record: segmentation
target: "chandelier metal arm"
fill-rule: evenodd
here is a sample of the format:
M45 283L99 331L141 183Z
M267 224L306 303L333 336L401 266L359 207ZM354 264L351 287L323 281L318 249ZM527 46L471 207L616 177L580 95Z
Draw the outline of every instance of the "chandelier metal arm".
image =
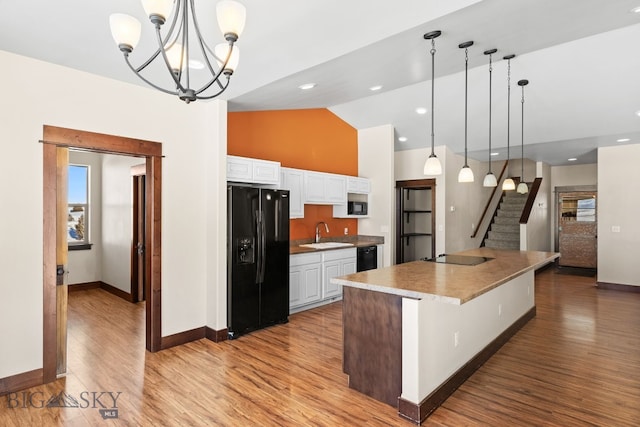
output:
M164 49L162 48L165 46L172 46L175 42L168 43L170 38L174 32L175 27L177 22L177 18L180 14L181 2L178 1L171 25L168 31L165 39L158 42L158 49L152 54L150 58L141 65L133 70L137 74L144 70L147 66L153 62ZM156 22L155 26L156 32L160 33L159 32L160 28L160 24Z
M129 60L129 56L127 52L124 53L125 61L126 63L129 67L134 73L137 76L143 81L147 84L156 89L162 92L172 95L178 95L178 91L171 91L161 87L153 83L139 73L137 71L132 65Z

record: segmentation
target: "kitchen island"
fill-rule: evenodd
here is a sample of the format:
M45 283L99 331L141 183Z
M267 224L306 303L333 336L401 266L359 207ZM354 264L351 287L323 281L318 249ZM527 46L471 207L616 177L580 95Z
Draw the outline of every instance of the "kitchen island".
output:
M535 316L534 285L534 271L558 257L557 253L480 248L459 253L440 260L454 263L419 261L333 278L332 282L343 286L344 372L349 375L349 386L376 399L397 407L400 415L417 423L421 422L480 366L529 320ZM462 265L457 262L481 259L478 265Z

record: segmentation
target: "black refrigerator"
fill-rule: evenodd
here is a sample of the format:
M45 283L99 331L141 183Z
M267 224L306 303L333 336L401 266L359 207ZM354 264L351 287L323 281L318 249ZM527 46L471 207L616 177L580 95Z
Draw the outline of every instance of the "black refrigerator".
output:
M285 190L277 190L237 186L228 186L228 216L227 251L228 269L227 276L228 310L228 338L233 339L248 332L275 324L287 322L289 313L289 192Z

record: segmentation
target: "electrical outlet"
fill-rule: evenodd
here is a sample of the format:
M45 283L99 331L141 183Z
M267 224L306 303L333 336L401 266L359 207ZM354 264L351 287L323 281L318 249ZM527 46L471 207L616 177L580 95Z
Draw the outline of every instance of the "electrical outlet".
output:
M498 315L501 316L502 312L502 304L498 304Z
M454 332L454 347L457 347L459 343L459 331L455 331L457 332Z

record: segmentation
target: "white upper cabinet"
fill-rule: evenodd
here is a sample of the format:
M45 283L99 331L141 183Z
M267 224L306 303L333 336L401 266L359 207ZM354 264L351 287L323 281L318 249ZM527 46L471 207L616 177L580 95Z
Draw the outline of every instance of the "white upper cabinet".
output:
M347 176L347 193L364 194L370 194L370 180L366 178Z
M248 183L265 184L271 184L280 185L280 163L272 161L234 156L227 156L227 181Z
M281 168L281 183L280 185L282 189L289 190L290 194L289 198L290 212L290 218L304 218L304 204L303 200L304 196L304 171L302 170L286 168Z
M310 171L304 171L304 203L311 204L346 204L346 176L340 175Z

